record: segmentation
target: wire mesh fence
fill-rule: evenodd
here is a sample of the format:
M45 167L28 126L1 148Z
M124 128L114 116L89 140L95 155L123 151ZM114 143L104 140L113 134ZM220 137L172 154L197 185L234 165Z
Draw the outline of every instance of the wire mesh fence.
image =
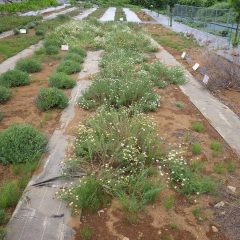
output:
M226 39L230 44L232 40L236 30L235 17L236 17L234 13L231 9L218 9L192 6L176 4L174 8L173 15L174 20L196 29L216 35Z

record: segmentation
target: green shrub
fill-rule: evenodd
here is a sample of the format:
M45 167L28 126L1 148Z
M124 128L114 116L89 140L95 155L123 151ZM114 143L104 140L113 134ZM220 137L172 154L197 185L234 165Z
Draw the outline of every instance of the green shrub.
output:
M214 153L216 154L220 153L222 149L221 144L221 143L215 140L211 143L211 145L210 146Z
M49 55L54 55L59 53L59 48L56 46L50 46L52 45L45 47L46 54Z
M80 63L83 63L84 61L83 57L75 53L68 53L64 58L65 61L69 60Z
M76 73L80 71L81 70L80 65L81 64L70 60L65 60L67 61L63 61L58 65L57 70L57 72L62 72L68 74L68 75Z
M172 195L168 196L166 196L163 200L163 206L164 206L167 211L168 209L168 211L174 207L175 203L175 197Z
M60 72L59 73L55 73L49 77L49 83L51 87L61 88L66 89L73 88L76 84L76 82L70 77L64 73Z
M41 71L42 68L40 63L36 60L31 58L25 58L27 59L22 59L17 62L16 65L16 69L29 73L33 73Z
M54 46L59 48L60 46L60 45L57 39L53 38L47 38L46 40L45 38L44 45L45 48L50 46Z
M20 32L20 30L18 28L14 28L13 31L14 35L18 35Z
M191 149L193 154L196 155L200 154L202 150L201 144L197 143L193 143L195 144L192 144Z
M183 102L179 101L178 100L175 104L177 108L182 109L186 106L185 105Z
M80 55L78 56L86 57L87 53L86 52L83 48L77 47L70 47L69 52L70 53L74 53Z
M2 86L0 86L0 103L3 103L7 101L11 98L11 90L9 88Z
M36 35L39 36L44 36L45 34L45 30L43 28L39 27L38 27L35 32Z
M36 27L36 26L35 22L31 22L26 25L26 26L28 29L32 29Z
M200 133L204 132L205 130L205 129L202 123L200 122L194 122L192 125L192 129L197 132Z
M46 111L52 108L58 108L62 109L66 107L68 104L68 99L66 95L65 95L63 91L56 88L42 88L39 93L37 99L37 105L41 110Z
M36 49L34 53L37 55L41 55L45 53L45 48L41 47L41 48Z
M1 225L5 224L6 219L6 215L5 210L0 208L0 225Z
M26 72L23 72L19 70L8 70L7 72L3 73L0 77L0 84L7 87L14 87L28 85L30 83L29 76Z
M46 137L37 130L29 125L21 124L17 124L11 126L0 133L0 162L5 164L10 163L21 163L31 161L39 158L46 149L47 141Z

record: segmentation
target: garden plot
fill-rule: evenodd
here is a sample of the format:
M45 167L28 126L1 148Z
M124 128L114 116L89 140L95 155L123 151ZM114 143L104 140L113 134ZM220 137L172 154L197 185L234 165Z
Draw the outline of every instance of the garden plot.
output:
M82 109L77 110L77 116L70 124L69 132L74 133L74 128L76 138L75 147L70 147L64 166L65 174L74 175L84 172L87 176L79 182L64 190L58 191L58 196L67 202L77 216L81 212L81 225L78 217L73 221L78 233L76 239L92 238L117 239L125 237L132 239L142 238L147 239L172 238L179 239L225 239L224 234L226 229L224 224L218 225L213 216L215 210L220 213L221 209L213 206L221 201L228 206L229 196L237 197L238 189L234 192L233 188L238 185L239 168L236 155L189 100L181 91L177 85L184 83L184 75L180 68L168 68L160 63L152 52L158 50L149 40L149 36L136 26L132 28L122 24L103 23L92 21L63 26L54 34L70 44L77 42L86 46L106 50L99 65L101 69L100 73L92 77L93 82L79 99L79 104ZM79 32L85 32L84 38Z
M74 21L58 27L49 37L45 51L53 51L57 48L52 42L63 43L88 49L103 49L104 53L100 62L100 73L81 77L91 79L92 83L83 93L78 100L75 115L65 130L76 138L71 142L62 166L65 174L70 177L82 175L87 175L69 186L58 191L57 196L61 201L65 201L76 217L70 221L70 225L77 231L76 239L177 239L209 239L226 240L230 235L233 240L239 238L236 226L238 220L237 216L230 229L228 221L213 217L215 213L221 215L223 206L230 212L239 195L239 166L238 157L178 87L186 81L182 68L176 67L167 67L158 60L155 53L159 51L159 47L151 41L149 35L138 25L130 25L119 23L103 23L93 19L81 22ZM71 55L62 57L64 62L55 67L60 72L71 73L79 70L77 66L68 63L69 59L79 59ZM53 93L45 90L38 95L37 102L40 109L46 110L51 104L44 101ZM49 83L69 87L69 80L64 77L57 81L54 75ZM52 106L65 106L65 97ZM73 53L81 54L85 51L73 49ZM22 70L25 64L21 63L16 66ZM54 160L49 160L48 164L53 166ZM48 118L44 124L48 125ZM63 129L68 124L63 124Z

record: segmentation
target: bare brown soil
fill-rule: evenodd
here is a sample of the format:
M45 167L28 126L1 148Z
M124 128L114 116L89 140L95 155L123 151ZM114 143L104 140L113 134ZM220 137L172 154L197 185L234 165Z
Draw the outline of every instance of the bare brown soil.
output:
M141 21L148 22L155 22L155 19L154 19L150 16L144 12L142 11L137 11L139 12L135 12Z

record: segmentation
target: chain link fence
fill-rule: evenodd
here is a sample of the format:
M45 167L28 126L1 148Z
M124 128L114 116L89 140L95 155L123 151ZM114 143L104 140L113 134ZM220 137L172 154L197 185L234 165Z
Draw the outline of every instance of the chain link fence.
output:
M174 21L182 23L196 29L216 35L224 38L228 41L230 45L236 31L235 16L234 12L230 9L218 9L192 6L176 4L173 13Z

